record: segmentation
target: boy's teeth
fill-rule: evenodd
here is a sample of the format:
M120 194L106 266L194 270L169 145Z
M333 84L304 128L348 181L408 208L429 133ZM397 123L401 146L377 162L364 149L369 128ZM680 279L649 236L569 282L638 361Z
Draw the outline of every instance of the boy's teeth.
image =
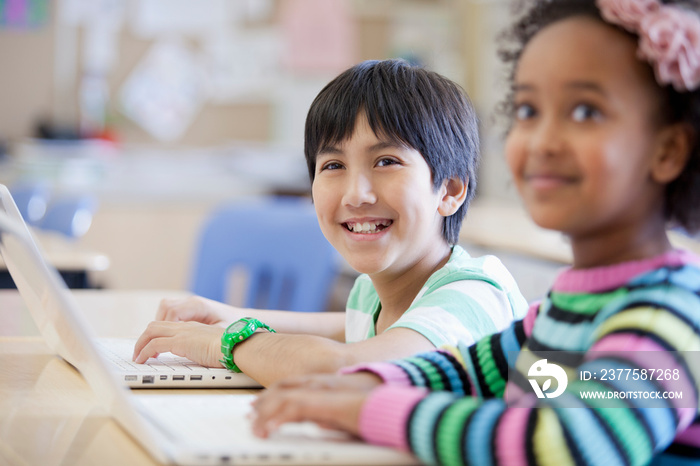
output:
M356 233L373 233L377 231L377 228L380 223L373 223L366 222L362 223L355 223L350 226L351 230Z

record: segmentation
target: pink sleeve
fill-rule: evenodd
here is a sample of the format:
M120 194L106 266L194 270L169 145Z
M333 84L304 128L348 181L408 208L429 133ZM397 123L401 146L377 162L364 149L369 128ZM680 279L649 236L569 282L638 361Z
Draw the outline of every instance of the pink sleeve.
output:
M343 368L339 370L339 374L350 374L364 371L373 373L381 378L385 384L408 386L412 385L409 376L400 367L390 363L374 362L376 363L365 363Z
M523 320L523 329L528 339L532 334L533 329L536 317L538 316L539 311L540 301L534 301L530 306L526 315Z
M406 428L410 415L416 404L429 393L424 389L413 387L404 387L389 385L382 385L372 391L362 408L359 421L360 434L364 440L370 443L397 448L408 451L409 447L406 437Z

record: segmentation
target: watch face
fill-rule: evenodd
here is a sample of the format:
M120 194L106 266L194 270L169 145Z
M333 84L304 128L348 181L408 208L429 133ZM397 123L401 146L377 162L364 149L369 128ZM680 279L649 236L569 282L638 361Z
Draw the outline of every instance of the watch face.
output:
M229 327L228 332L229 333L237 333L241 331L248 326L248 322L244 321L237 321Z

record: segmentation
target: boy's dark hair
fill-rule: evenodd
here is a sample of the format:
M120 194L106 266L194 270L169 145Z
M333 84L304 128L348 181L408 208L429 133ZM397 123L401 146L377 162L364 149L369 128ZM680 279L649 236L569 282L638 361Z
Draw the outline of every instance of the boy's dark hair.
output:
M689 92L678 92L671 85L661 86L663 101L659 116L661 124L685 123L693 129L694 137L688 161L685 168L678 178L667 185L664 209L665 218L671 227L680 226L690 233L700 230L700 89ZM638 36L603 20L594 0L521 0L516 6L516 13L521 15L512 27L502 34L499 55L508 66L510 89L500 109L512 123L513 111L513 85L517 64L524 49L531 39L544 28L560 20L577 16L588 16L615 27L638 40ZM700 13L700 0L661 0L660 3L672 4L698 14Z
M366 116L370 127L376 135L418 151L426 161L431 171L433 187L437 190L446 179L458 178L468 183L466 200L458 210L444 221L443 236L449 244L456 244L463 219L476 188L476 174L479 158L479 144L478 123L475 112L466 94L457 84L438 74L410 64L403 60L395 59L382 61L365 61L345 71L328 84L313 101L306 120L305 135L305 153L311 181L314 181L317 154L325 147L345 141L352 136L357 117L362 111Z

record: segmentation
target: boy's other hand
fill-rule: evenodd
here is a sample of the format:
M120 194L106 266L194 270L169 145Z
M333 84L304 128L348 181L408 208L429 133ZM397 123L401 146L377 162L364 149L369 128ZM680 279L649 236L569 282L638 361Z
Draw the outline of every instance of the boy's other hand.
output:
M156 314L156 320L161 321L170 321L174 322L183 321L189 321L200 322L206 324L218 324L223 321L225 317L215 302L199 296L190 296L185 298L170 298L162 299Z
M185 357L201 365L208 367L223 367L219 361L222 357L221 348L221 338L224 331L221 327L203 324L198 322L171 322L155 321L150 323L144 332L137 341L134 349L133 360L137 363L142 364L152 357L157 357L160 353L171 352L176 355Z

